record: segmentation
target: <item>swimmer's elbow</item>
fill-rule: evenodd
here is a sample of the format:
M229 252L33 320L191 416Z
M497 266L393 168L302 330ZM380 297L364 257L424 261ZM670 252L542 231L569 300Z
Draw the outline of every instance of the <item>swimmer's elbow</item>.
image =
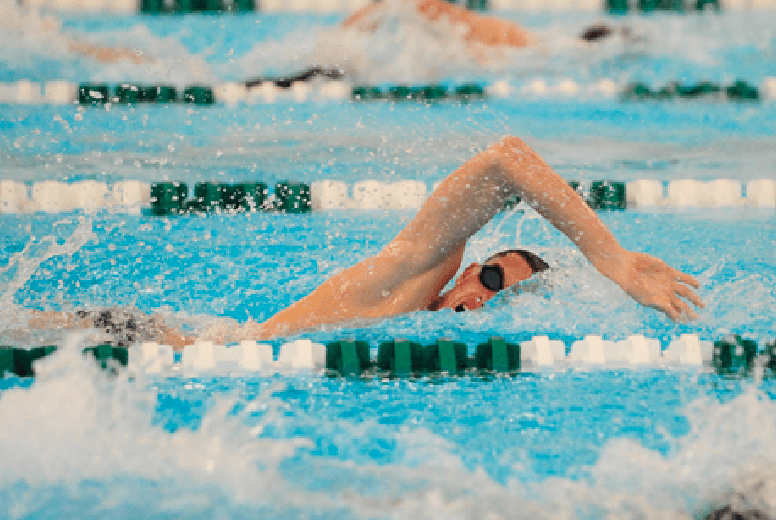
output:
M522 152L530 149L522 139L516 136L504 136L501 141L495 146L501 149L510 152Z

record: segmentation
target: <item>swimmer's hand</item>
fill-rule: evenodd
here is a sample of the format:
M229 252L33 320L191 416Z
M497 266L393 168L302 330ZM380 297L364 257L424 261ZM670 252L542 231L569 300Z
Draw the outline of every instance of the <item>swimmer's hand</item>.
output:
M706 305L690 287L699 288L700 284L694 277L670 267L661 260L646 254L624 251L609 267L598 267L602 273L617 283L628 295L641 304L661 311L674 321L685 321L694 320L698 317L685 300L692 302L697 307L702 308Z

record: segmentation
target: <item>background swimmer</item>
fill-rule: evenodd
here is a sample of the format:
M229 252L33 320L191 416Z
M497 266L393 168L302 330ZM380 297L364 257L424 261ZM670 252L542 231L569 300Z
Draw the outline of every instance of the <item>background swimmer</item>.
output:
M125 47L101 45L69 37L61 31L61 21L49 15L41 16L34 11L30 11L19 7L4 5L3 15L0 19L0 26L7 35L17 33L22 36L47 39L51 41L52 46L62 46L72 53L93 59L101 63L114 63L126 60L138 65L150 63L154 60L144 55L143 51L139 49L130 49Z
M330 51L310 57L318 63L337 64L328 66L314 65L295 74L282 77L260 77L245 81L246 87L253 88L270 81L280 88L288 88L296 81L311 81L317 78L363 80L360 76L373 74L375 69L391 69L383 64L371 62L381 53L363 55L348 55L361 45L385 45L394 40L422 39L423 53L451 67L460 61L460 53L468 54L478 66L490 68L509 59L509 53L520 49L540 47L541 39L514 22L475 12L464 7L441 0L381 0L359 9L344 20L335 31L324 34L318 44ZM615 28L604 23L596 23L584 29L576 40L583 47L618 35L628 42L637 42L628 27ZM380 39L372 42L342 43L350 30L359 35L373 35L381 31ZM413 68L413 60L404 61L403 71L391 73L392 80L403 80L408 68ZM400 57L394 56L396 62L402 62Z

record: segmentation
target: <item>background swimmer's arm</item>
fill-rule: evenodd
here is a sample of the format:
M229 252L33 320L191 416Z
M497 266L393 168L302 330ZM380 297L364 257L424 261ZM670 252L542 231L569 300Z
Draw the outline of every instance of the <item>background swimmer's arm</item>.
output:
M382 7L381 3L372 1L368 5L357 10L342 23L342 26L347 28L350 27L357 26L361 23L363 19L369 16L378 9ZM365 27L362 26L356 27L361 30L368 30L372 31L376 29L377 24L372 24Z
M141 64L153 61L143 56L142 52L138 50L132 50L121 47L111 47L98 45L90 43L71 40L68 43L68 50L94 59L104 63L113 63L124 60L128 60L135 64Z

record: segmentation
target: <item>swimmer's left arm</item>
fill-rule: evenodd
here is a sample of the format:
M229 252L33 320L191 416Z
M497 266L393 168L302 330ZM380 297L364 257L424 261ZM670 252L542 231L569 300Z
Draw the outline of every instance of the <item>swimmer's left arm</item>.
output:
M689 287L698 288L700 284L693 277L672 268L658 258L624 249L591 208L541 158L520 139L508 136L492 148L503 183L525 200L554 226L566 235L601 273L616 283L630 296L643 305L659 310L669 316L672 320L695 319L696 315L684 300L688 300L698 307L704 307L703 302Z

